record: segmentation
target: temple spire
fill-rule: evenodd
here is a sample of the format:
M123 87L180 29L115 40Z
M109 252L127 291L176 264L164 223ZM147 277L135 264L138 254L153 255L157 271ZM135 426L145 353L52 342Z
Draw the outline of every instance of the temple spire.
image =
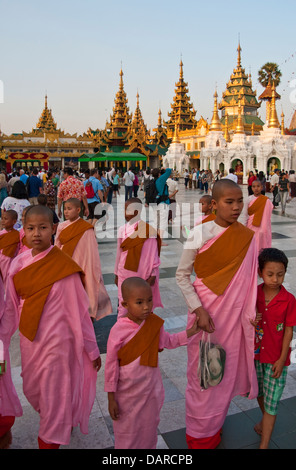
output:
M238 47L237 49L238 53L237 60L237 68L240 68L241 66L241 49L242 51L240 44L240 39L239 41Z
M222 129L222 127L218 112L218 108L217 97L218 97L217 90L215 90L214 97L214 109L212 119L210 126L210 131L221 131Z
M242 119L241 108L241 102L239 98L238 107L238 117L237 124L235 132L237 134L244 134L244 128Z
M276 96L275 85L273 81L272 90L272 95L270 107L269 116L268 127L271 128L279 128L280 126L277 115L276 108Z

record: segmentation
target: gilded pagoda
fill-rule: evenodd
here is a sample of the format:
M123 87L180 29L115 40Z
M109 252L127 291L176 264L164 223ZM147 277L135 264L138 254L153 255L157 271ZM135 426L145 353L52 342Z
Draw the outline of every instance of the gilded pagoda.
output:
M237 50L237 65L234 69L226 86L226 90L222 93L222 99L218 107L221 112L221 122L224 128L227 123L227 131L230 136L234 133L237 127L237 123L239 116L239 104L241 108L241 113L242 124L244 131L247 135L258 134L263 128L264 123L263 122L258 115L258 110L261 105L257 100L256 95L256 91L253 91L252 84L251 75L247 75L241 64L241 47L239 43Z

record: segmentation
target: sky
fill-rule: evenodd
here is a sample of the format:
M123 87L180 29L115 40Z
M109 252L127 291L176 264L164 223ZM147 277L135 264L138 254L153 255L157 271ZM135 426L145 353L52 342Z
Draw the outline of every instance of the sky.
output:
M217 88L219 102L237 62L237 47L240 39L242 64L247 74L251 73L253 85L258 97L264 90L258 82L258 70L267 62L277 62L282 73L281 83L277 90L283 98L277 104L278 118L284 112L285 124L288 128L296 106L296 47L294 37L296 0L260 0L250 0L246 2L213 0L209 2L197 0L124 0L50 0L0 0L0 128L3 133L28 132L35 128L44 106L44 96L48 94L48 103L58 127L66 132L82 134L89 129L103 129L113 110L115 96L119 87L119 74L122 66L124 87L131 113L136 109L136 96L138 91L141 113L149 130L157 126L159 108L165 121L175 94L175 84L179 78L179 65L182 57L184 78L188 85L190 99L196 111L196 119L203 117L211 121L213 106L213 94ZM259 116L265 121L265 103L259 109ZM1 100L1 82L3 86L3 100Z

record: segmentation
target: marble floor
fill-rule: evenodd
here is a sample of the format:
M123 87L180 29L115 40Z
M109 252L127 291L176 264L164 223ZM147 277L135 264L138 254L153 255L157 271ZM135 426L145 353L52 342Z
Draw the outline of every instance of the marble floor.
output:
M95 324L95 330L102 357L102 367L98 375L96 398L90 419L89 434L83 435L75 428L69 445L62 447L70 449L111 449L113 445L112 421L108 414L107 395L103 390L104 369L107 337L110 329L116 320L117 300L117 288L114 283L113 273L116 250L116 232L108 231L108 226L106 233L100 233L99 246L104 281L113 304L113 314ZM158 431L158 449L186 449L185 434L185 398L187 357L185 346L174 350L165 350L160 354L159 359L165 390L165 402L162 409ZM186 328L187 309L182 295L175 281L175 273L183 247L184 236L181 232L177 238L168 237L167 246L162 247L160 274L160 290L164 308L154 311L165 320L165 328L170 332L177 332ZM259 419L260 413L256 400L237 397L231 403L223 430L221 448L231 449L248 448L258 448L259 438L252 428ZM22 385L18 333L12 338L11 349L12 373L14 382L23 407L23 417L17 418L13 430L13 438L12 449L38 449L37 440L39 421L38 414L31 408L23 394ZM281 215L280 210L273 211L272 219L273 246L285 251L289 259L289 264L284 286L296 296L296 199L287 205L286 215ZM270 447L296 449L296 363L289 367L287 382ZM182 223L192 227L193 206L201 196L199 190L185 190L181 181L177 199L187 217ZM115 215L120 213L123 203L120 199L114 199L113 206ZM244 196L248 195L244 186L243 187ZM144 194L140 192L140 198Z

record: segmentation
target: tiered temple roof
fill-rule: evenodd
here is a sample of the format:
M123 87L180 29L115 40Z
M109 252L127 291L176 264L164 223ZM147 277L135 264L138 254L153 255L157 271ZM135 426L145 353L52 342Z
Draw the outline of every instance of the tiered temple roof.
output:
M175 85L175 95L173 99L173 103L171 105L172 111L168 113L169 119L165 124L168 131L172 134L174 133L175 125L177 122L179 125L179 131L190 130L196 127L197 123L195 118L196 112L190 100L188 85L184 80L183 73L183 63L181 59L180 66L180 72L179 81Z
M263 121L258 116L258 109L260 105L257 100L256 95L256 91L253 92L251 76L246 74L244 69L241 64L241 47L239 43L238 48L237 67L233 69L230 79L226 86L226 89L222 95L222 99L219 105L222 115L221 121L224 127L225 125L225 116L228 115L228 130L234 132L237 126L238 114L239 114L238 107L240 101L241 111L241 116L244 129L247 134L251 134L253 129L257 134L263 127Z
M47 94L45 97L45 106L39 119L38 124L37 122L36 128L41 130L44 131L55 131L57 130L57 126L53 118L52 114L52 110L48 108L47 99Z

